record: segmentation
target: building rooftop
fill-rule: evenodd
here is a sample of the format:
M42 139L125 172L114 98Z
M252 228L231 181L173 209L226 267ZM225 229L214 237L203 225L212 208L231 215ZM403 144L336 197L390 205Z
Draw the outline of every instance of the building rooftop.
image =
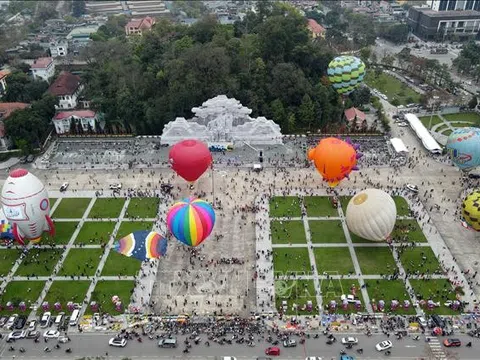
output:
M455 10L437 11L427 8L414 7L414 9L427 15L431 17L435 17L466 16L479 16L480 18L480 13L479 11L471 10Z
M100 26L101 25L92 25L88 26L73 28L66 38L69 40L75 37L88 37L93 33L97 32Z
M48 67L53 61L53 58L49 57L42 57L35 60L34 59L34 63L31 66L32 69L44 69Z
M93 118L97 115L94 111L90 110L73 110L71 111L65 111L57 113L54 117L53 120L63 120L72 116L74 116L82 118Z
M80 77L65 71L62 71L60 74L50 86L48 90L48 93L55 96L73 95L79 87L80 83Z
M10 74L10 71L8 70L1 70L0 73L0 80L4 78Z
M362 121L363 121L367 118L366 117L365 113L354 107L347 109L344 112L345 117L348 122L350 122L354 120L356 118Z
M16 111L14 110L19 110L27 108L30 105L26 103L16 102L11 102L9 103L0 103L0 119L4 120L10 116L12 112ZM4 136L2 135L0 135L0 136Z
M312 19L308 19L308 28L314 33L318 35L323 33L325 30L325 28L319 24L318 23L316 20Z

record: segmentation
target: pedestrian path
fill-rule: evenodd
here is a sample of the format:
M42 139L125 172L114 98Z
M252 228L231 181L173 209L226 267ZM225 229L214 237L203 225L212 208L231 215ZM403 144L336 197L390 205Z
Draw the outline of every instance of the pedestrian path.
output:
M373 248L386 247L400 247L405 245L405 243L397 243L389 244L384 242L372 243L308 243L303 244L272 244L272 248L283 248L287 247L292 248L302 248L311 247L315 248L342 247L369 247ZM415 247L429 247L431 244L424 242L415 243ZM305 221L311 220L310 218L306 218ZM412 243L408 243L409 246Z
M442 360L447 359L447 356L444 351L442 345L437 337L431 336L426 336L427 342L433 357L436 359Z

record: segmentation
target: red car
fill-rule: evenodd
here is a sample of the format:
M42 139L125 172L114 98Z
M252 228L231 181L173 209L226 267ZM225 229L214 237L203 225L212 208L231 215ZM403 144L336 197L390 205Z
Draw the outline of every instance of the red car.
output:
M279 356L280 354L280 348L276 347L270 347L265 350L265 354L268 355Z
M461 341L459 339L453 338L446 338L443 343L445 347L460 347L461 345Z

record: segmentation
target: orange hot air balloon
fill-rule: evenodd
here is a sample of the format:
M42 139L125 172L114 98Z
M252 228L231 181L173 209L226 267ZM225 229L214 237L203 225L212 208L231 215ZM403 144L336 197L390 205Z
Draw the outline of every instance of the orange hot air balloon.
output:
M321 140L317 146L308 150L308 159L313 161L316 168L323 178L329 185L331 187L337 186L340 181L349 175L352 170L359 170L356 166L357 160L363 155L357 152L358 146L351 143L349 139L344 141L337 138L329 137Z

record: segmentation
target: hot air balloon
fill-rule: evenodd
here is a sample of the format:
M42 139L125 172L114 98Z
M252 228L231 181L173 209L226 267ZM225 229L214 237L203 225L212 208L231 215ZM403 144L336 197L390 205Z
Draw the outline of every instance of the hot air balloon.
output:
M349 140L343 141L337 138L330 137L321 140L317 146L308 151L308 159L313 161L317 170L330 187L336 187L340 181L349 175L352 170L359 170L356 166L357 160L363 155L355 151L358 149L358 145L352 145Z
M213 229L215 222L215 213L213 207L207 202L198 198L190 197L176 203L170 208L167 214L167 226L176 239L188 246L198 246L209 236Z
M466 127L457 129L451 133L448 139L446 147L453 163L462 170L470 170L480 165L480 128Z
M133 257L139 260L143 261L151 259L156 259L165 256L167 249L167 241L163 236L156 232L148 231L136 231L120 239L113 244L113 248L115 251L128 257Z
M365 239L373 241L379 241L386 240L393 230L396 221L397 211L395 203L392 197L384 191L376 189L366 189L356 194L348 203L346 211L346 222L348 227L351 232Z
M339 94L346 95L350 93L363 81L365 74L365 65L363 61L353 56L340 56L333 59L329 64L327 72L329 80Z
M467 196L463 202L462 207L462 213L465 220L475 231L480 231L480 191L478 190L471 193Z
M1 201L4 213L6 218L12 226L12 232L16 240L24 245L24 240L27 239L34 243L39 242L44 231L48 231L51 236L55 234L54 225L49 215L50 207L47 190L41 181L27 170L23 169L14 169L9 175L2 188Z
M193 139L180 141L172 147L169 153L169 161L174 171L180 176L187 181L192 182L196 181L208 168L212 163L213 159L207 145L200 141Z

